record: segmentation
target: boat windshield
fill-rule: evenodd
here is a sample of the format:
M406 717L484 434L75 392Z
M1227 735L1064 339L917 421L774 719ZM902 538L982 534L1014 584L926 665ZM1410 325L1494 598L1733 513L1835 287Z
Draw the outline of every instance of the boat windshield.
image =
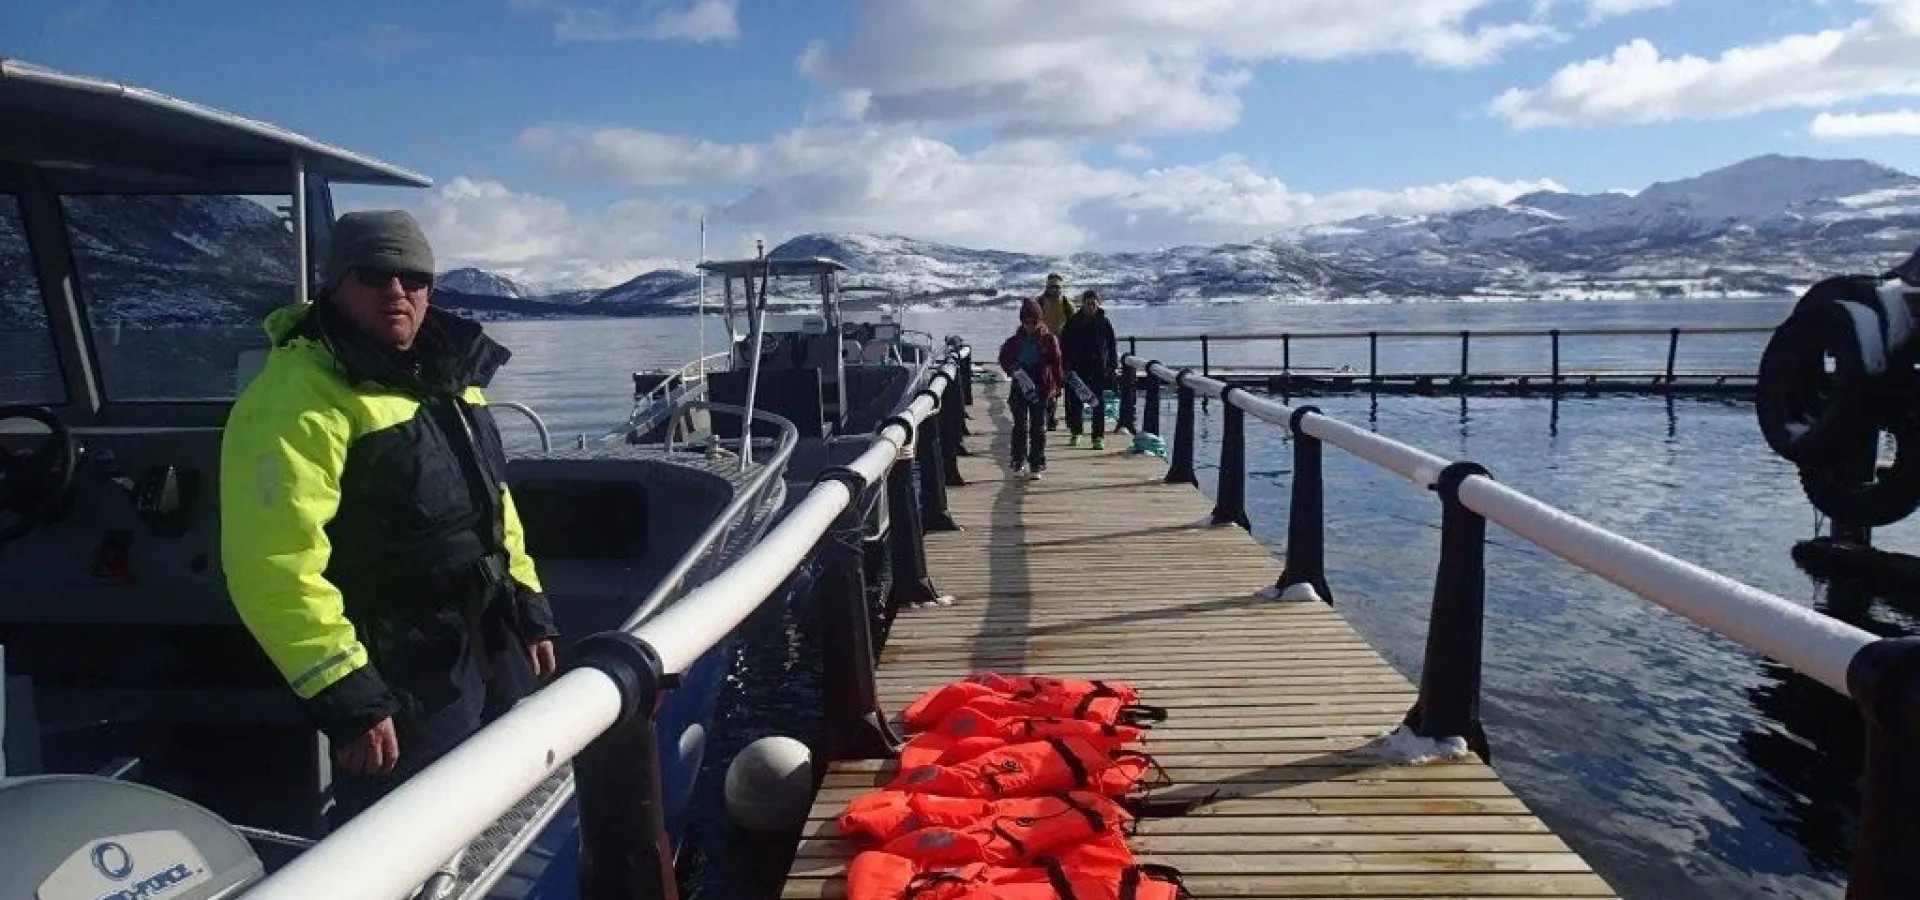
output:
M73 250L77 287L99 373L105 403L228 401L237 395L237 374L248 351L266 349L268 341L261 322L268 310L295 301L299 261L291 221L291 196L93 194L62 197L62 209Z
M0 193L0 405L19 404L57 406L67 403L56 347L27 242L19 200L16 195Z

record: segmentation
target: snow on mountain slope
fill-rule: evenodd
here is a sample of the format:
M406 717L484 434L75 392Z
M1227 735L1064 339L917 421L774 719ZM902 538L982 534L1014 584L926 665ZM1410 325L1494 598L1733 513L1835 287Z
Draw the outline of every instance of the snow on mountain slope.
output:
M436 279L436 287L470 295L509 298L527 298L534 295L531 291L513 279L501 274L473 267L465 267L441 273Z
M1499 205L1425 216L1371 216L1314 225L1248 243L1060 256L965 248L896 235L801 234L768 251L775 258L826 256L850 267L840 281L849 301L952 305L1006 305L1039 293L1049 272L1065 276L1070 293L1093 287L1112 300L1147 303L1349 298L1556 297L1680 288L1691 293L1783 294L1832 273L1885 271L1920 245L1920 178L1866 161L1762 156L1686 179L1657 183L1635 193L1533 193ZM253 322L261 309L292 296L291 239L276 212L241 199L110 198L119 206L77 200L69 212L80 234L82 287L109 319L132 323ZM522 268L448 271L440 282L452 299L511 313L636 315L689 309L695 304L698 276L665 260L573 262L547 272ZM812 303L812 286L794 279L776 287L776 304ZM0 216L0 260L25 251L23 237ZM19 327L27 301L0 296L0 328ZM709 303L719 304L720 284L708 278Z

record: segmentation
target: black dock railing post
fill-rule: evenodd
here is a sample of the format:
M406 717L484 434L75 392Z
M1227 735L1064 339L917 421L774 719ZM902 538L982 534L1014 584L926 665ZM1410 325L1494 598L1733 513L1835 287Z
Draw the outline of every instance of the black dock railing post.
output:
M1215 507L1211 519L1213 526L1235 524L1250 531L1250 523L1245 510L1245 482L1246 462L1245 439L1245 412L1230 399L1240 388L1230 385L1222 390L1223 426Z
M942 471L945 487L962 487L968 483L959 471L958 456L967 455L961 445L959 430L964 424L962 420L963 412L957 402L949 403L949 399L957 399L955 386L950 381L944 392L935 392L928 388L924 388L915 394L916 398L922 395L932 396L937 408L928 420L939 419L939 424L935 431L938 436L942 460Z
M1554 392L1558 393L1561 383L1560 360L1560 343L1561 333L1559 329L1554 329L1549 332L1551 341L1551 381Z
M1321 441L1303 430L1304 419L1309 414L1318 414L1321 410L1312 406L1303 406L1296 410L1289 421L1294 443L1287 544L1284 570L1274 589L1280 599L1318 599L1330 605L1334 598L1324 574L1324 514Z
M1138 378L1135 368L1131 363L1123 363L1121 369L1120 398L1120 406L1115 429L1116 433L1123 430L1130 434L1138 434L1139 430L1136 425Z
M1847 900L1881 900L1910 896L1916 880L1920 878L1920 817L1914 814L1920 806L1920 768L1913 763L1920 750L1920 637L1883 638L1859 650L1848 666L1848 687L1861 712L1867 734L1860 820L1846 894Z
M932 532L962 531L949 512L946 488L946 463L942 449L939 416L929 416L922 422L915 439L915 461L918 471L920 510L924 530Z
M1146 376L1145 380L1147 387L1144 408L1142 412L1143 424L1143 432L1151 434L1160 435L1160 395L1161 381L1152 369L1161 364L1156 360L1152 360L1145 366Z
M958 382L960 387L963 406L971 407L974 403L973 390L973 361L971 351L960 356L958 366Z
M1460 359L1459 384L1463 387L1470 382L1470 331L1463 329L1460 333L1461 346Z
M1376 392L1379 382L1378 359L1378 331L1368 331L1369 347L1369 379L1370 385Z
M962 438L971 433L967 423L967 415L958 380L950 378L937 398L937 413L942 419L942 434L949 442L952 457L971 456L971 451L962 443Z
M920 512L914 495L912 466L905 460L897 460L889 470L886 487L890 524L888 548L891 559L892 581L889 598L889 624L893 610L936 603L942 596L932 583L925 556L924 535ZM894 416L881 426L900 424L912 435L913 429L903 416Z
M1210 378L1210 350L1209 337L1204 334L1199 338L1202 361L1202 375Z
M572 668L592 667L608 675L618 686L623 703L615 724L590 742L572 762L580 815L580 853L579 894L584 897L636 900L678 900L673 849L666 829L658 732L654 718L664 692L676 686L677 678L664 673L658 653L642 639L615 630L588 636L574 647Z
M1176 377L1177 398L1176 424L1169 469L1164 479L1165 483L1181 483L1198 484L1194 469L1195 437L1196 433L1195 412L1196 393L1185 382L1191 374L1191 369L1181 369Z
M825 761L884 758L895 755L902 743L893 733L880 706L877 682L877 658L872 607L869 601L864 565L864 525L878 498L880 491L866 485L862 475L843 465L822 472L815 484L837 479L850 490L854 498L817 544L821 563L822 687L825 712L821 754Z
M1457 462L1442 470L1434 487L1443 502L1441 546L1418 699L1404 721L1419 736L1438 739L1460 737L1485 762L1491 762L1490 747L1480 718L1484 625L1486 519L1461 503L1458 490L1468 477L1489 475L1483 467L1470 462Z
M1664 385L1667 391L1671 392L1674 383L1677 358L1678 345L1681 332L1681 328L1675 327L1669 330L1669 339L1664 378Z

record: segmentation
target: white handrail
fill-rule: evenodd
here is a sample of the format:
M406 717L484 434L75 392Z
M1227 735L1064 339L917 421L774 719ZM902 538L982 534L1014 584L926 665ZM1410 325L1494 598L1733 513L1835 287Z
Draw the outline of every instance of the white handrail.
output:
M1463 505L1560 558L1820 682L1848 697L1847 670L1856 652L1878 638L1863 629L1820 614L1804 606L1614 533L1484 476L1471 475L1462 480L1459 495ZM1433 487L1451 460L1317 413L1302 416L1300 428L1315 438L1398 474L1423 487ZM1227 384L1189 372L1182 379L1181 372L1129 353L1122 358L1126 365L1145 368L1153 378L1177 386L1183 383L1198 396L1221 398ZM1296 410L1270 398L1236 389L1224 401L1259 419L1287 428Z
M617 721L623 698L613 679L595 668L575 668L520 703L243 895L250 900L314 900L349 895L359 898L406 898L452 856ZM820 483L756 545L726 569L633 632L657 652L665 673L681 673L716 645L782 584L854 498L847 484L831 478ZM909 425L892 422L878 431L871 446L849 466L871 485L883 477L911 438L910 432L933 412L938 401L922 393L900 413ZM949 360L929 379L928 388L938 396L957 375L957 361Z

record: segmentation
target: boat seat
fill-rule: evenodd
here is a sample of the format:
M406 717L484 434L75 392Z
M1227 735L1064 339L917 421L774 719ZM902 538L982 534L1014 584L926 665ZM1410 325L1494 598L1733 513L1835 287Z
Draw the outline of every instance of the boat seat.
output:
M794 424L801 438L818 438L827 435L828 406L823 371L818 368L763 370L755 392L755 408L786 418ZM708 374L709 400L745 407L749 372L718 372ZM713 417L712 432L723 439L737 439L741 432L739 416L722 414ZM752 434L757 437L776 438L780 432L769 423L754 422Z

